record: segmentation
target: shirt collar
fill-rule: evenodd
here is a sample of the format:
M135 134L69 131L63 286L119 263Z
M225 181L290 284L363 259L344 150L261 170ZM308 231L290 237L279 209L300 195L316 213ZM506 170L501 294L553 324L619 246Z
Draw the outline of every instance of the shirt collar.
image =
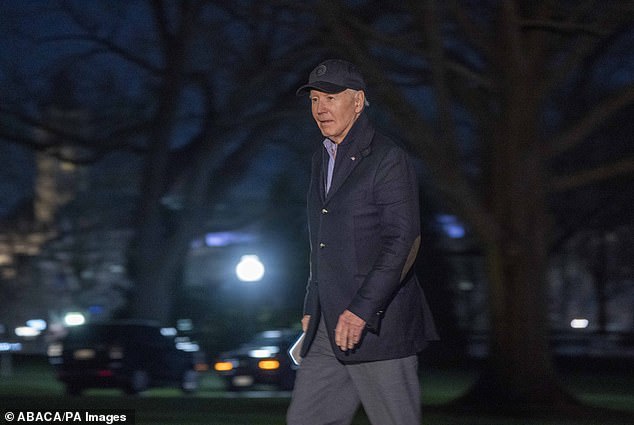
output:
M330 157L334 159L334 158L336 156L337 146L339 146L328 138L323 139L323 144Z

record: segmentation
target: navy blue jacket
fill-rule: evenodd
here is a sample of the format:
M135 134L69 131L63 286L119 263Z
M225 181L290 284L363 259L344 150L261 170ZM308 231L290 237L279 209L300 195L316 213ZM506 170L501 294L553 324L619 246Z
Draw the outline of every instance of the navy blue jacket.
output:
M420 242L420 224L418 184L411 161L406 152L389 139L375 131L363 112L338 148L331 186L327 196L325 190L328 156L324 149L320 148L313 157L310 183L307 202L310 244L310 274L304 306L304 314L310 314L311 318L302 349L302 357L308 352L322 314L336 355L341 361L350 362L382 360L405 357L420 352L430 340L437 338L431 315L421 288L411 266ZM347 309L365 320L367 324L361 341L354 350L341 351L334 342L334 331L339 315Z

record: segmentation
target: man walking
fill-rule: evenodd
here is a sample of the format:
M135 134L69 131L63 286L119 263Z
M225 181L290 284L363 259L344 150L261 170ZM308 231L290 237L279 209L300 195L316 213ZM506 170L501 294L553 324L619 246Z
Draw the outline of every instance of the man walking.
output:
M386 137L376 132L364 112L366 105L364 78L354 64L341 60L328 60L318 65L310 74L308 83L298 89L297 94L308 93L313 117L323 136L323 145L313 157L307 204L311 252L310 261L311 271L306 294L302 324L305 334L301 352L303 360L299 369L287 417L288 425L349 424L361 403L373 425L419 425L421 421L417 355L436 334L429 309L412 267L420 245L420 225L418 185L413 167L407 153Z

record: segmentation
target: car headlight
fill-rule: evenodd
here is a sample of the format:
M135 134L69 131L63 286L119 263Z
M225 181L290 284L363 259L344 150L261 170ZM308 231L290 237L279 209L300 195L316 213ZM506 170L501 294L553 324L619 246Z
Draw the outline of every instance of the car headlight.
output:
M180 342L176 342L176 348L183 351L190 352L195 352L199 351L200 348L198 344L194 342L188 341L184 341Z

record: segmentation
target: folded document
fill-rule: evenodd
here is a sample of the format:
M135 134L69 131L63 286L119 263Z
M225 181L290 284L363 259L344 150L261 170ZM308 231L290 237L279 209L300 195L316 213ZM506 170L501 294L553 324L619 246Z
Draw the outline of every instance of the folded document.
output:
M300 354L301 352L302 344L305 336L305 332L302 333L289 349L288 353L290 357L294 364L299 366L301 362L302 358Z

